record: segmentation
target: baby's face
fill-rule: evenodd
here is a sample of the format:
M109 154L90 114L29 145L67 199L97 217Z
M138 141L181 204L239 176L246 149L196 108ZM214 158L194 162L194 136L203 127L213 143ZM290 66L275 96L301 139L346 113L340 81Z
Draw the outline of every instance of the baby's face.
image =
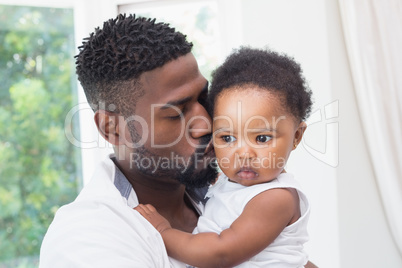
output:
M250 86L239 90L233 89L226 90L217 99L215 103L213 126L213 141L216 155L219 166L229 179L246 186L270 181L277 177L283 170L289 156L294 147L295 141L300 133L300 128L294 117L287 112L276 95L265 90L254 86Z

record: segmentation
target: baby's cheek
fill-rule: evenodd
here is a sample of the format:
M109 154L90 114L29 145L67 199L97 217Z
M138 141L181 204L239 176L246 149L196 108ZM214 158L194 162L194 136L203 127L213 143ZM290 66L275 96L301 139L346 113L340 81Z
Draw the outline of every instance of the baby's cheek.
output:
M224 156L218 157L217 155L217 161L219 166L222 171L230 169L232 166L232 162L228 157Z

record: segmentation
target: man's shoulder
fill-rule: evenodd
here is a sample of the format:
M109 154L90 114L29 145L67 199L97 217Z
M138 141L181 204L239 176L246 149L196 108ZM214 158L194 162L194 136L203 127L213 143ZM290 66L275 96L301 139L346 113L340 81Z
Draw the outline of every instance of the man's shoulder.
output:
M56 213L54 218L47 232L46 236L55 235L56 237L63 236L64 239L73 239L76 237L88 237L94 233L99 232L98 236L107 235L109 231L116 232L115 227L119 228L119 225L125 225L124 231L128 232L132 232L144 224L137 223L143 219L136 214L139 214L127 205L127 199L122 196L114 184L114 179L116 172L116 168L114 164L109 158L99 164L91 180L85 186L74 201L61 207Z
M139 213L128 206L127 201L120 193L113 183L114 170L113 163L107 161L99 166L92 179L84 188L76 199L72 203L62 206L57 212L42 242L40 258L41 267L54 267L55 263L61 263L66 267L99 267L109 267L132 266L140 263L146 267L168 267L164 264L168 261L162 238L159 234Z
M110 263L110 266L118 266L119 262L125 262L130 260L131 264L140 263L152 263L151 268L157 260L152 256L156 252L158 258L167 260L167 256L164 250L163 241L156 231L135 211L123 203L111 198L101 199L99 196L95 198L86 198L77 200L59 209L44 238L41 249L41 262L49 264L58 259L57 263L67 263L80 266L79 263L92 264L102 258L107 263L106 257L116 259L115 263Z

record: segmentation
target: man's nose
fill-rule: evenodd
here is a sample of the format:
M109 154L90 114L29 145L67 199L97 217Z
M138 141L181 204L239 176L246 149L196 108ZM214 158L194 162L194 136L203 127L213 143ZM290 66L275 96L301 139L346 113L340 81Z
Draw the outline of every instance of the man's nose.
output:
M204 106L198 103L197 103L194 109L195 109L193 117L192 117L188 123L189 125L189 135L194 139L198 139L204 136L212 133L212 121Z

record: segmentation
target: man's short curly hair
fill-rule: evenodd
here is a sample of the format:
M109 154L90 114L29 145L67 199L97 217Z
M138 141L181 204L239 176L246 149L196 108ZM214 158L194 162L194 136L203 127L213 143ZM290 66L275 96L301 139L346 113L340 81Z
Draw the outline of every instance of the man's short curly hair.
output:
M288 56L279 54L270 50L256 49L246 47L242 47L231 54L220 67L215 70L212 75L212 80L209 97L209 112L213 115L214 104L218 96L223 92L229 88L234 88L238 89L245 86L252 85L268 91L278 96L284 106L286 111L290 112L295 118L301 121L306 119L311 111L312 104L311 91L302 75L302 71L298 63Z
M186 40L186 36L172 28L167 23L157 23L153 20L133 15L120 14L115 19L111 19L105 22L102 29L98 28L89 37L84 39L83 44L79 48L79 53L76 57L76 72L85 92L87 99L94 111L100 108L99 104L104 105L103 109L121 113L125 116L131 115L134 111L134 106L139 97L145 94L138 81L141 74L162 66L172 60L191 52L192 44Z

